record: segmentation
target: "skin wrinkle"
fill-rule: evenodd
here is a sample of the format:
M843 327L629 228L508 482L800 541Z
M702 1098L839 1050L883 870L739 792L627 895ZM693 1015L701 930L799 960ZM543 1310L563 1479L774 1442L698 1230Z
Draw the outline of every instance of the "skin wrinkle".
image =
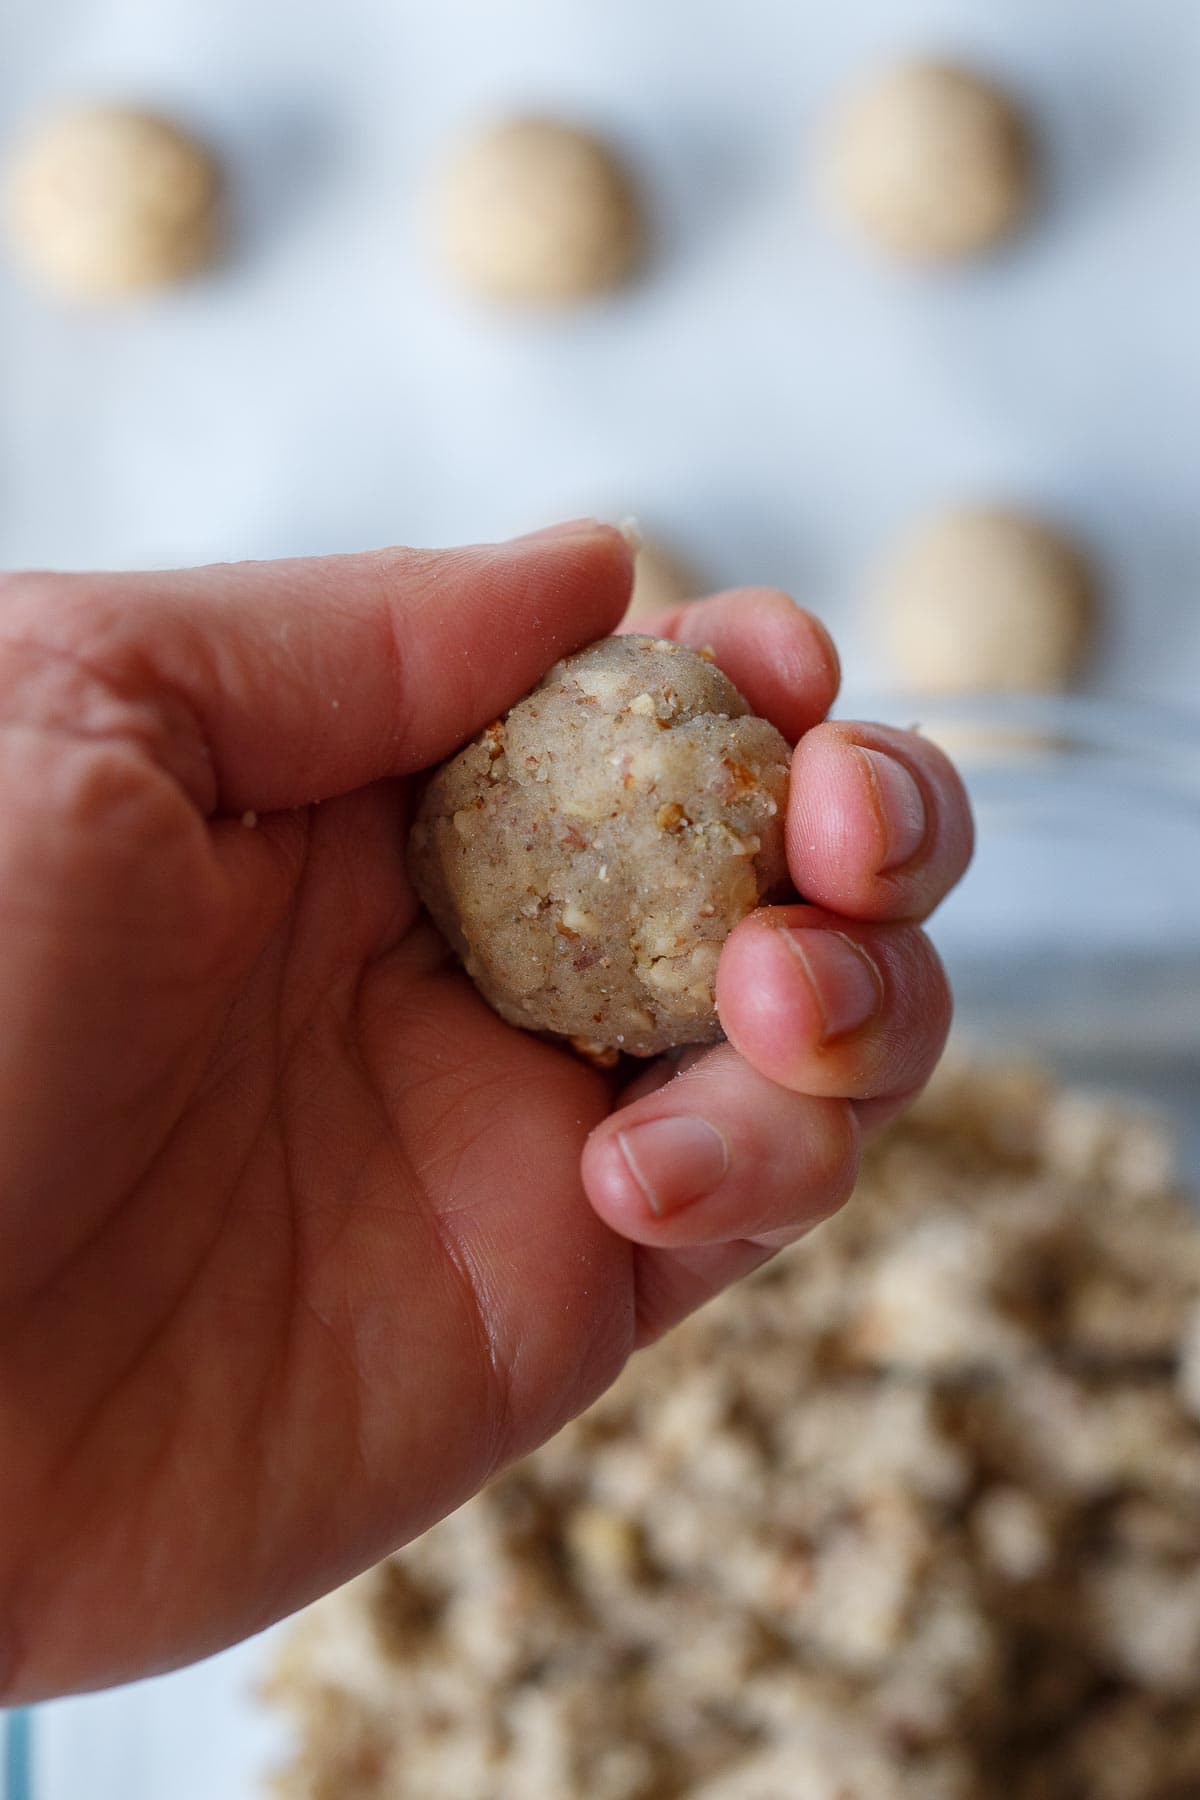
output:
M310 1003L304 1005L291 1024L287 1019L288 981L279 981L273 1017L276 1038L274 1062L277 1082L285 1079L314 1019L331 996L336 983L336 972L330 968L327 981L312 994ZM308 824L303 862L284 915L275 929L285 932L276 956L281 970L288 970L297 956L297 938L302 935L311 900L315 861L311 809L304 809ZM343 1025L347 1022L354 993L348 990L344 1012L334 1004L331 1009ZM347 943L344 954L347 965L353 966L354 953ZM322 860L329 855L328 843L321 845Z
M220 1208L204 1249L191 1263L179 1291L168 1300L162 1314L114 1374L108 1374L106 1388L69 1431L65 1444L43 1475L41 1487L54 1496L69 1489L68 1469L80 1460L117 1403L124 1399L140 1371L165 1342L187 1304L207 1275L209 1262L223 1238L228 1219L237 1199L238 1185L252 1158L257 1138L244 1156L236 1180L230 1184L225 1206ZM21 1572L33 1569L33 1560L17 1555L12 1560L14 1578L9 1602L15 1618L20 1614ZM19 1659L8 1668L8 1689L0 1684L0 1702L21 1675ZM40 1564L57 1570L61 1559L53 1554L39 1558ZM53 1506L32 1515L44 1531L46 1514L53 1514ZM68 1545L74 1540L74 1524L69 1520L64 1528ZM136 1203L137 1189L131 1199Z
M434 1210L428 1191L428 1172L440 1162L434 1157L410 1163L414 1180L430 1207L430 1221L464 1286L488 1362L494 1420L488 1451L488 1480L511 1455L518 1437L512 1395L520 1379L522 1352L520 1333L506 1349L497 1330L487 1323L489 1307L479 1271L456 1221L462 1217L469 1222L475 1203L467 1198L456 1204L450 1199ZM560 1370L559 1386L575 1395L590 1395L594 1386L585 1378L594 1358L594 1346L583 1341L573 1377ZM494 1088L499 1106L511 1105L505 1073L493 1069L485 1061L472 1086L475 1096ZM464 1160L489 1134L494 1114L485 1114L470 1138L456 1140L455 1165ZM428 1137L440 1142L446 1135L436 1114L425 1113ZM439 1169L439 1186L450 1196L456 1188L455 1173ZM435 1062L425 1079L430 1086L441 1078L444 1068ZM405 1088L409 1096L420 1091L421 1078L410 1076ZM453 1102L447 1107L446 1122L454 1119L458 1107ZM622 1364L632 1346L632 1338L620 1356ZM463 1068L459 1051L455 1070ZM577 1399L572 1411L585 1402Z
M62 1255L51 1270L33 1286L15 1291L3 1291L3 1299L0 1303L0 1324L5 1310L20 1306L36 1306L54 1286L76 1273L79 1265L91 1255L107 1232L112 1222L111 1213L105 1213L98 1220L94 1228ZM155 1166L170 1145L171 1140L169 1136L166 1144L153 1151L150 1160L137 1178L138 1183L153 1176ZM127 1108L131 1113L144 1106L154 1090L154 1083L148 1083L146 1088L128 1097ZM176 1109L175 1126L181 1124L182 1110ZM120 1135L119 1121L113 1121L114 1134ZM196 1096L190 1093L185 1100L192 1102ZM132 1199L136 1195L137 1187L135 1183Z
M344 1414L340 1422L344 1427L349 1422L352 1443L353 1460L366 1478L371 1478L371 1469L364 1433L364 1408L360 1397L365 1390L362 1367L354 1348L353 1331L347 1341L332 1319L323 1313L312 1298L305 1284L301 1282L295 1286L296 1300L291 1316L293 1333L301 1314L316 1325L318 1336L329 1344L335 1362L341 1366L349 1377L344 1387L350 1398L348 1403L349 1421ZM292 1233L293 1243L298 1234ZM299 1364L298 1356L293 1363Z
M411 1176L411 1192L425 1201L419 1213L449 1259L462 1295L464 1312L480 1345L481 1366L487 1369L492 1393L487 1407L492 1422L487 1465L488 1478L494 1470L510 1409L506 1380L482 1316L477 1287L467 1271L459 1242L453 1235L448 1220L439 1216L412 1158L404 1154ZM294 1089L296 1064L309 1036L308 1026L330 996L327 991L316 996L312 1009L295 1024L278 1064L278 1087L287 1093L288 1104L303 1116L305 1096L301 1095L298 1109ZM313 1283L312 1251L304 1246L302 1232L292 1232L295 1253L294 1290L304 1297ZM318 1264L345 1232L365 1216L359 1199L352 1210L335 1203L329 1210L342 1221L332 1239L323 1235ZM306 1297L304 1305L336 1344L339 1354L352 1373L361 1366L356 1351L338 1337L336 1327L322 1316ZM289 1191L297 1197L306 1191L290 1140L283 1133L286 1175ZM364 1437L364 1413L361 1401L356 1407L355 1432L359 1462L365 1474L371 1473ZM344 1044L362 1068L363 1062L355 1031L343 1030ZM314 1219L326 1210L308 1200L302 1206L302 1217ZM377 1098L382 1119L387 1119L386 1109L368 1069L368 1091ZM343 1028L350 1021L333 1008ZM394 1206L387 1208L388 1217L396 1217ZM303 903L301 894L297 896L297 908ZM293 909L292 932L296 928Z
M187 1300L204 1280L212 1257L222 1242L246 1174L262 1144L271 1114L265 1110L227 1187L226 1201L213 1217L205 1246L192 1260L180 1290L167 1301L161 1315L123 1365L108 1380L107 1390L70 1433L61 1453L44 1478L42 1484L52 1492L62 1488L66 1471L83 1453L87 1443L116 1400L126 1394L138 1371L164 1341L186 1308ZM130 1194L130 1207L136 1206L139 1194L169 1156L186 1122L182 1115L175 1119L166 1137ZM85 1243L47 1279L46 1287L61 1282L66 1269L77 1266L118 1224L107 1214ZM19 1673L19 1666L10 1670L13 1681ZM278 1012L272 1015L278 1025Z
M296 620L286 622L274 650L278 660L277 673L279 682L300 689L313 686L313 670L321 668L322 661L316 620L307 609L300 608ZM340 709L340 696L330 688L329 699L339 699L339 707L324 706L314 720L319 738L326 739L332 732L341 737L353 734L357 722L351 711L343 719ZM243 685L243 651L235 642L231 653L225 660L227 666L217 678L223 684L216 691L236 696ZM325 624L331 614L353 619L357 618L357 608L339 606L336 601L328 600ZM395 624L388 618L389 629L380 633L385 646L385 660L393 662L387 643L395 637ZM332 791L312 798L313 805L339 796ZM335 669L321 674L324 686L340 673ZM297 625L304 635L301 641L291 641ZM226 771L223 784L227 789L235 786ZM240 810L240 797L236 803L231 801L231 810Z
M297 1276L303 1257L299 1234L293 1224L295 1208L284 1210L290 1226L288 1233L289 1280L284 1290L293 1296L293 1305L282 1310L283 1325L278 1356L286 1370L289 1360L294 1370L302 1361L295 1353L300 1318L311 1319L332 1350L336 1360L353 1377L358 1370L357 1357L331 1320L327 1320L310 1298L308 1283ZM271 1138L284 1168L287 1191L296 1198L303 1192L292 1137L285 1128L277 1104L271 1107L244 1161L231 1182L230 1191L235 1201L244 1185L247 1169ZM265 1594L260 1623L265 1626L278 1611L269 1582L277 1557L277 1548L271 1532L261 1527L246 1534L256 1545L256 1564L262 1574ZM339 1390L352 1396L354 1454L367 1477L371 1472L363 1437L361 1396L363 1384L352 1381L339 1385ZM284 1592L286 1576L275 1576L278 1592ZM294 1415L286 1400L280 1410L280 1417ZM283 1073L278 1039L274 1058ZM286 1393L292 1385L284 1379L281 1388ZM182 1314L187 1300L187 1294L177 1311ZM288 1055L296 1051L295 1041ZM311 1520L305 1528L311 1534Z
M479 1484L491 1479L503 1462L506 1448L515 1436L515 1416L512 1403L514 1366L506 1366L497 1334L486 1321L480 1276L454 1224L454 1208L437 1208L413 1158L405 1153L414 1189L424 1201L423 1217L441 1245L456 1279L465 1312L476 1340L480 1364L487 1374L486 1415L490 1424L484 1464L485 1472Z
M259 1445L269 1438L278 1453L278 1437L266 1429L272 1414L277 1419L295 1416L291 1398L298 1361L294 1351L300 1306L305 1297L300 1276L302 1257L295 1207L285 1203L279 1210L287 1228L286 1269L282 1292L293 1301L280 1307L275 1353L265 1362L258 1406L247 1413L246 1426L251 1442ZM258 1568L271 1568L271 1549L276 1529L267 1516L273 1483L263 1481L251 1487L251 1503L257 1515L249 1536L258 1549ZM276 1129L280 1159L285 1169L285 1194L293 1194L288 1138L278 1102L273 1103L268 1115ZM286 1576L279 1574L273 1587L264 1587L257 1628L266 1627L278 1613L278 1601L286 1587ZM355 1396L356 1433L361 1423L361 1401ZM273 1405L270 1397L273 1391L278 1397Z
M191 997L199 986L210 985L212 970L202 971L200 980L195 969L186 979L171 979L168 968L171 960L148 955L145 950L153 949L158 922L156 914L148 914L139 939L139 967L143 970L155 970L155 983L149 985L144 973L140 979L141 992L155 1004L175 1000L176 995ZM182 805L175 780L156 763L140 752L121 747L122 762L128 758L128 767L121 778L130 780L130 798L139 808L150 801L159 809L166 796L153 796L152 787L169 781L169 804L178 810L178 821L201 833L201 827L190 806ZM113 916L113 929L98 943L94 943L99 923L92 908L92 916L85 922L88 929L88 941L81 934L77 920L71 930L77 952L92 942L107 960L111 950L127 950L131 927L125 915ZM120 1116L135 1116L140 1107L148 1111L155 1094L152 1084L146 1084L131 1093L120 1094L121 1114L117 1114L114 1101L106 1120L97 1120L97 1130L103 1125L107 1138L112 1141ZM178 1083L176 1070L169 1083L172 1092L178 1086L174 1105L166 1105L172 1094L164 1095L164 1106L154 1108L167 1130L189 1103L189 1096L183 1084ZM203 1039L219 1031L219 1021L209 1020L194 1039L179 1049L191 1062L200 1050ZM95 1231L85 1231L85 1236L67 1249L68 1265L59 1263L59 1271L74 1265L74 1253L91 1243ZM225 950L219 949L217 939L228 941L228 931L214 932L214 958L225 962ZM135 1166L129 1171L135 1180L155 1158L155 1147L150 1144L146 1153L149 1161L139 1169ZM181 836L175 844L176 853L186 858L194 848ZM10 894L6 909L8 928L13 929L17 909ZM168 943L174 939L178 928L163 922L162 937ZM49 739L74 742L67 734L52 732ZM69 881L64 892L72 896L77 888ZM58 932L62 931L69 920L58 920ZM108 740L112 746L112 754L117 751L117 740ZM24 1297L31 1301L33 1291L26 1291ZM104 1225L102 1216L97 1222L97 1229ZM85 758L83 768L90 763L90 758ZM45 923L38 915L37 925Z
M114 596L119 609L116 616L117 641L111 653L121 661L128 660L135 683L156 694L164 689L190 723L200 748L210 787L202 797L184 787L206 818L231 809L226 804L220 770L202 713L197 708L190 694L198 689L220 693L223 674L217 649L220 639L212 639L184 614L172 614L167 642L177 656L182 645L191 691L169 668L137 644L130 644L122 634L128 628L120 596Z
M406 965L402 997L394 1004L396 1012L419 997L422 1019L418 1061L416 1040L406 1044L405 1079L406 1098L424 1094L440 1085L448 1071L472 1079L473 1091L487 1093L491 1088L503 1095L509 1078L506 1070L497 1067L486 1050L473 1055L456 1040L438 1038L436 1026L436 1008L418 992L426 980L424 970L409 971ZM462 979L448 950L429 980L434 994L444 981L451 993ZM428 1137L439 1138L444 1125L453 1121L457 1114L457 1097L449 1099L444 1114L421 1110ZM424 1188L428 1169L438 1160L432 1155L418 1164L414 1161L414 1175Z
M89 731L80 721L56 717L47 722L20 718L14 721L51 734L83 741L126 743L170 776L205 818L216 811L218 798L210 749L195 712L180 691L173 688L165 695L170 707L164 709L161 678L151 681L145 675L132 686L76 650L64 648L31 636L0 633L0 650L23 652L67 675L81 678L85 696L90 686L101 702L114 707L117 717ZM2 691L7 695L13 691L6 678Z
M486 1372L485 1415L488 1425L482 1472L475 1485L484 1485L496 1473L516 1435L515 1415L512 1402L515 1368L505 1366L497 1331L485 1321L479 1277L472 1268L470 1257L454 1228L453 1216L433 1206L422 1185L427 1202L426 1218L444 1250L455 1276L476 1343L480 1368Z
M110 1212L102 1213L93 1228L62 1254L42 1279L27 1287L5 1292L0 1300L0 1324L6 1311L14 1313L17 1307L37 1306L55 1286L76 1274L80 1264L85 1262L105 1236L112 1222ZM150 1160L136 1179L150 1178L164 1147L160 1147L150 1153ZM136 1103L144 1104L146 1095L153 1090L149 1087L140 1095L131 1097L129 1104L131 1111ZM177 1111L175 1125L179 1124L181 1115Z
M339 832L331 844L324 847L323 854L336 860L340 876L347 891L352 891L353 899L346 904L354 917L364 903L363 883L359 857L355 855L349 841L349 834ZM352 975L356 987L358 971L361 965L361 953L351 939L357 934L347 934L344 956L340 964L333 972L334 976ZM402 867L402 858L398 853L396 862Z
M46 1277L21 1293L9 1295L5 1298L14 1305L18 1299L33 1305L55 1280L76 1270L80 1261L103 1235L109 1219L109 1213L105 1210L79 1241L65 1250L54 1268ZM177 1084L181 1090L173 1106L164 1109L161 1116L168 1133L165 1142L148 1152L149 1161L141 1168L130 1171L134 1185L129 1196L130 1200L136 1194L138 1182L152 1174L155 1160L170 1146L173 1132L188 1105L194 1103L195 1089L178 1081L178 1070L166 1070L162 1083L169 1091ZM132 1117L140 1105L144 1106L155 1088L152 1081L124 1097L123 1110ZM211 1041L222 1029L220 1020L210 1020L206 1031ZM168 983L155 991L159 994L174 998L177 990ZM117 1123L110 1113L108 1121L110 1138ZM199 1046L198 1040L186 1049L193 1058ZM193 983L180 984L179 991L187 993ZM156 779L164 779L162 771L154 768Z
M482 1313L476 1283L468 1278L460 1245L449 1237L436 1213L432 1198L421 1180L407 1146L400 1143L397 1147L401 1162L400 1177L407 1177L406 1192L420 1196L424 1203L420 1213L428 1227L442 1245L463 1287L464 1301L470 1300L477 1334L484 1342L485 1353L490 1366L493 1348ZM357 1032L350 1032L347 1039L347 1047L364 1077L364 1084L385 1136L390 1130L391 1122L385 1098L374 1075ZM498 1398L496 1436L498 1444L501 1427L508 1419L510 1397L502 1368L491 1367ZM370 1462L361 1435L362 1405L359 1409L360 1437L360 1461L366 1475L371 1476ZM397 1181L397 1189L402 1189L402 1181ZM361 1214L361 1203L354 1210Z
M296 808L284 813L269 814L254 827L255 846L265 846L280 866L279 899L258 921L257 932L248 945L237 946L235 931L230 931L229 975L234 978L245 978L263 955L264 948L281 928L284 919L293 906L302 872L307 865L311 840L311 821L309 808ZM219 838L215 846L217 863L225 883L224 899L229 919L236 922L244 902L238 892L237 871L231 868ZM246 833L246 828L240 821L216 823L215 831ZM285 819L289 828L286 835L272 829Z
M690 1288L685 1316L694 1311L733 1280L742 1278L775 1257L779 1252L748 1239L736 1240L718 1247L704 1246L692 1252L681 1251L676 1254L676 1270L683 1272ZM634 1265L636 1337L634 1351L651 1347L680 1321L679 1303L679 1280L664 1280L664 1269L658 1261L634 1250Z
M74 915L71 911L60 911L47 935L58 936L65 927L76 934L75 941L77 947L84 941L78 929L82 923L89 927L87 941L94 946L98 957L104 956L110 949L128 942L128 919L113 918L110 929L104 930L93 909L87 917ZM46 928L45 903L15 901L11 895L0 899L0 920L9 924ZM158 1000L169 1001L194 992L197 984L194 978L171 979L160 975L153 987L144 990ZM142 946L153 939L153 922L139 935ZM161 930L162 941L173 942L174 934L165 923Z
M167 1334L171 1325L185 1308L190 1295L204 1276L209 1258L223 1238L229 1217L236 1203L239 1185L253 1157L265 1126L265 1121L252 1139L240 1161L224 1206L218 1213L204 1245L188 1270L177 1292L164 1303L162 1314L144 1335L140 1344L109 1379L111 1392L104 1398L108 1401L118 1395L150 1353ZM48 1471L47 1484L53 1487L61 1485L64 1470L79 1448L89 1429L89 1416L85 1414L62 1456ZM183 1124L182 1120L176 1126L156 1161L164 1160ZM152 1168L134 1190L132 1202L136 1205L140 1190L155 1172ZM109 1230L117 1228L110 1220Z
M633 1288L640 1251L635 1245L628 1245L626 1255L632 1279L628 1292L629 1302L621 1318L603 1321L604 1333L598 1327L592 1339L581 1333L573 1340L579 1347L568 1371L560 1375L558 1403L552 1430L557 1430L581 1412L594 1398L614 1381L636 1347L636 1312ZM525 1357L522 1339L517 1334L511 1352L511 1370L514 1386L519 1378Z
M411 748L412 732L406 721L420 719L419 697L412 696L409 675L409 660L405 648L405 638L411 635L411 622L402 619L392 607L385 605L380 608L380 653L394 697L393 715L395 723L390 748L390 757L397 773L408 769L414 761ZM429 582L428 572L418 579Z

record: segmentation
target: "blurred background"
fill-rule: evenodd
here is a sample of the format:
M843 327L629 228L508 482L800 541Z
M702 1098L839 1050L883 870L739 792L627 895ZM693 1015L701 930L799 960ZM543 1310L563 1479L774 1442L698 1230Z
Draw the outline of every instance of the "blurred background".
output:
M6 0L0 96L6 138L73 98L131 100L161 108L214 144L228 176L234 235L223 269L175 291L120 310L58 307L7 269L0 287L0 555L4 565L129 566L489 538L582 510L637 515L647 531L668 536L712 583L777 582L826 614L843 640L853 686L883 678L857 604L868 570L915 514L979 493L1035 503L1073 527L1095 555L1114 603L1094 683L1107 691L1189 699L1199 668L1200 260L1195 225L1200 148L1200 17L1189 1L861 0L837 8L600 0L440 0L436 6L179 0ZM1007 84L1028 110L1039 147L1041 195L1029 228L996 256L934 278L891 268L827 216L813 154L831 104L877 62L924 50L962 56ZM495 117L533 107L593 125L620 145L635 170L651 221L646 277L604 305L547 317L506 316L457 293L431 250L429 190L458 141Z
M977 799L1003 825L944 930L970 1006L974 960L986 951L980 1007L1031 950L1013 918L1029 900L1042 983L1070 908L1073 952L1108 970L1101 1013L1079 1002L1072 1042L1128 1064L1128 1028L1161 1093L1194 1125L1200 741L1189 721L1200 673L1200 13L1192 0L850 0L836 8L773 0L448 0L425 5L338 0L5 0L0 47L0 133L6 150L50 111L80 98L148 106L194 131L213 148L226 177L232 233L220 267L178 287L112 308L62 304L6 257L0 267L0 566L137 567L505 537L564 516L634 516L713 587L762 582L786 587L828 620L843 649L848 688L909 723L917 706L885 652L867 596L875 568L923 515L979 498L1029 508L1062 526L1094 564L1101 620L1080 714L1054 700L989 714ZM936 273L895 266L832 214L821 191L819 144L831 107L876 65L907 54L957 57L1002 84L1026 114L1037 149L1037 199L1027 228L991 256ZM430 191L458 142L498 118L532 109L598 130L623 153L648 216L648 263L639 279L601 303L546 313L508 312L460 290L435 253ZM44 1709L38 1720L37 1800L121 1793L123 1800L248 1800L277 1733L249 1696L267 1653L260 1643L168 1680ZM1111 941L1112 902L1150 867L1159 870L1152 915ZM1054 1038L1026 1012L1008 1036ZM1154 1002L1138 972L1153 962Z

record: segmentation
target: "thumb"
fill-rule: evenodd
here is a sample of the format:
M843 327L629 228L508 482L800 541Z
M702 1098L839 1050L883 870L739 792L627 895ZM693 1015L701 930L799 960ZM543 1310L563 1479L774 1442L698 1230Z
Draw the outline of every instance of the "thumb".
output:
M392 549L359 555L222 566L170 573L11 577L0 597L0 642L37 663L41 706L49 701L44 684L61 680L75 730L110 735L125 727L145 744L149 718L155 751L205 813L280 809L331 797L385 776L411 772L439 759L525 693L557 658L615 628L629 597L633 554L617 529L581 521L503 544L443 551Z

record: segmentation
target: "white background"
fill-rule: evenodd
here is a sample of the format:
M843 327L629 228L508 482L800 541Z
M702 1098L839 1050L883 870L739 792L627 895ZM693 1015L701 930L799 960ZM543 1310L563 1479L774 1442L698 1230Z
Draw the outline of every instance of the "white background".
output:
M497 537L564 515L633 513L672 538L716 584L763 580L792 588L839 628L855 686L879 680L860 597L870 566L912 514L958 496L1022 498L1061 516L1093 549L1104 574L1110 625L1093 684L1104 692L1192 700L1200 673L1200 13L1194 0L489 0L6 0L0 24L0 130L6 140L51 103L80 95L139 99L179 113L216 142L232 174L237 237L225 270L171 298L112 314L75 313L47 303L6 268L0 274L0 565L127 566ZM826 220L812 179L814 144L831 97L865 67L899 48L959 52L995 70L1028 100L1043 148L1044 198L1036 229L983 269L933 279L891 274ZM531 105L559 109L610 130L641 170L657 226L651 279L615 304L559 321L499 321L448 293L428 253L424 187L457 135L490 115ZM254 1646L197 1671L111 1697L65 1703L43 1714L40 1800L244 1800L266 1729L247 1696Z
M763 579L790 587L840 624L857 682L876 679L854 600L873 561L913 513L961 494L1027 497L1075 524L1105 570L1112 622L1100 685L1188 698L1200 671L1200 225L1200 9L1190 0L765 0L101 0L4 0L0 117L5 136L64 94L134 95L178 111L224 150L237 194L237 246L224 273L165 301L117 314L74 314L50 307L11 277L0 283L0 564L133 565L504 535L561 514L632 512L675 537L716 583ZM879 56L925 44L970 54L1026 95L1043 143L1045 201L1037 228L984 269L934 279L890 274L828 224L814 189L811 153L832 94ZM463 128L514 105L554 106L610 129L641 167L658 227L654 278L614 305L561 321L501 322L448 294L427 251L425 184Z

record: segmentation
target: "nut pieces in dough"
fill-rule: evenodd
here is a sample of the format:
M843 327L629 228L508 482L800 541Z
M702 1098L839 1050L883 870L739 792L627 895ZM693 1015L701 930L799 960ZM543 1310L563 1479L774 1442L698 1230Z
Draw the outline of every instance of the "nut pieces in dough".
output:
M1172 1188L1169 1148L1156 1125L1095 1096L1059 1090L1035 1069L947 1066L914 1113L866 1148L859 1193L841 1215L636 1357L591 1411L395 1558L308 1612L285 1641L274 1690L296 1718L296 1755L277 1800L479 1800L1180 1800L1200 1793L1200 1386L1200 1225Z
M643 1056L720 1037L713 986L722 943L742 917L786 884L784 824L790 750L775 726L751 715L744 698L710 659L670 642L630 635L606 639L556 665L537 689L435 774L426 791L411 835L410 866L419 895L488 1002L511 1024L568 1038L586 1054L613 1061L619 1052Z

